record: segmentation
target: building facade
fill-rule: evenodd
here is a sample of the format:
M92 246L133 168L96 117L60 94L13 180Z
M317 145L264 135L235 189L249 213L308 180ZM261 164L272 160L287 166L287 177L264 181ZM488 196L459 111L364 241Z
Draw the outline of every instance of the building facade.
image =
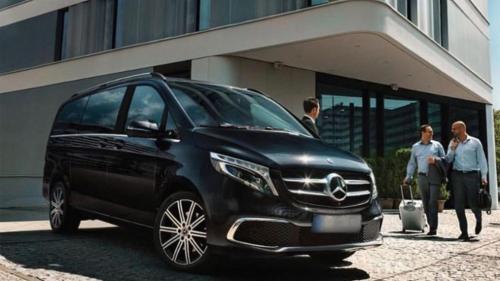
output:
M364 157L389 157L397 148L408 147L419 139L419 124L430 123L434 127L435 138L447 144L450 138L450 124L457 120L465 120L471 135L479 137L483 142L489 163L489 181L493 199L497 197L489 43L489 23L487 17L487 0L253 0L75 0L55 1L33 0L0 0L0 207L26 206L42 204L41 183L46 141L58 106L76 92L101 82L136 73L156 71L163 74L257 89L267 93L301 118L303 98L315 96L320 99L321 113L318 123L322 139Z

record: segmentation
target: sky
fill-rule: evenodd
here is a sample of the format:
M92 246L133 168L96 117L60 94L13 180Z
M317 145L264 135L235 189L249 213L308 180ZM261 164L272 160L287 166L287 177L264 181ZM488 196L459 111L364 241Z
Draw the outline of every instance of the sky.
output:
M500 110L500 0L489 0L489 10L490 32L490 46L491 64L492 70L491 74L492 78L493 94L493 106L495 110Z

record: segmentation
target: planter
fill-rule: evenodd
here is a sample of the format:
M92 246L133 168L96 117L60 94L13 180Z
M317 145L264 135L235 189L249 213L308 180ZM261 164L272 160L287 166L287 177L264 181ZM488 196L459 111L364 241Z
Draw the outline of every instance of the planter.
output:
M443 212L444 208L444 207L446 200L438 200L438 212Z
M399 209L399 206L402 200L403 199L393 199L393 209Z
M392 209L393 207L393 199L391 198L379 198L380 206L381 204L382 209Z

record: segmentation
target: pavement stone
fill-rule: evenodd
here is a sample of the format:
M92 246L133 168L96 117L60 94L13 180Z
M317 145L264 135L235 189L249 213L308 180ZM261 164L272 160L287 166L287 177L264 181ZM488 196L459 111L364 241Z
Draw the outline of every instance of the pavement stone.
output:
M386 212L382 229L384 237L384 246L358 252L340 265L329 268L315 263L307 256L272 258L224 258L219 268L208 274L202 275L177 272L169 269L161 260L154 250L151 232L118 227L99 221L84 221L77 233L68 236L51 233L45 209L33 210L10 210L0 209L0 280L159 280L418 280L500 280L500 211L494 211L491 216L483 216L483 232L469 242L456 241L459 234L458 221L453 211L447 210L439 216L438 236L430 237L418 232L401 233L401 221L395 211ZM469 224L469 234L473 234L474 222L472 213L467 212Z

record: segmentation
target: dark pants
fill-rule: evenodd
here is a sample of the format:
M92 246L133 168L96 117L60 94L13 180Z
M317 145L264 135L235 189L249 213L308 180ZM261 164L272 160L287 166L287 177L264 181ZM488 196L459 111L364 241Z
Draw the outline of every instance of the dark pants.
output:
M431 230L437 230L438 224L438 204L439 188L439 184L429 183L429 176L419 175L418 178L418 184L422 199L424 209L430 229Z
M465 207L467 202L475 216L477 223L481 223L481 211L477 205L478 196L480 185L480 178L479 173L471 173L465 174L457 171L453 171L451 179L453 187L455 208L460 225L460 229L463 234L467 234L468 232L467 221L465 213Z

